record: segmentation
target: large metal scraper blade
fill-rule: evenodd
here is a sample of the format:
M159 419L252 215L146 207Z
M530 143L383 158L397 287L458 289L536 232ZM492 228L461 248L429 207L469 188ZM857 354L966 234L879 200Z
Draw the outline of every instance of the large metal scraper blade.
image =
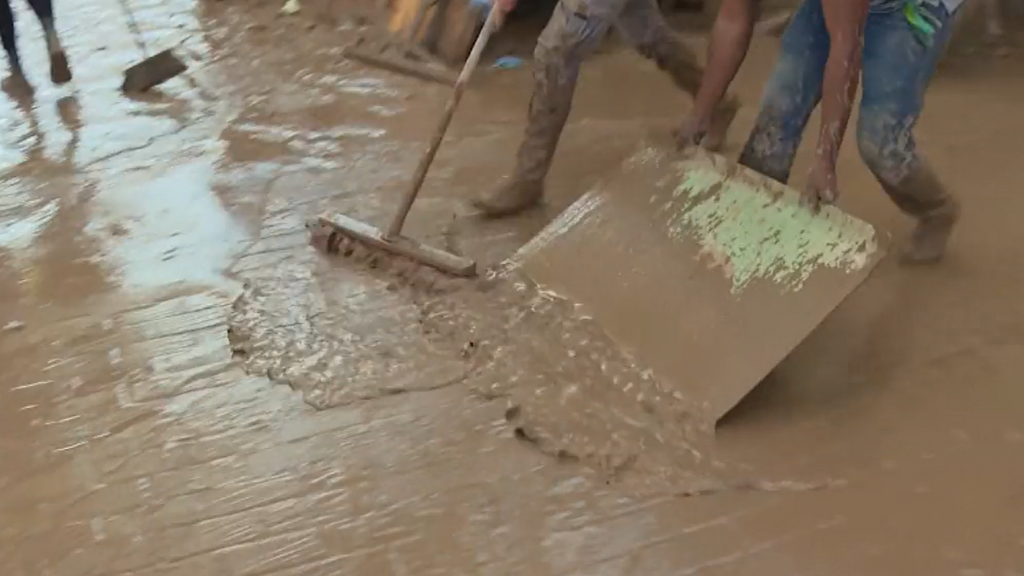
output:
M717 421L746 395L846 297L867 277L886 249L872 226L829 206L816 216L800 205L797 192L717 156L698 151L685 157L647 147L625 162L621 171L584 195L510 260L540 285L581 305L613 338L653 370L657 378L696 405L710 421Z

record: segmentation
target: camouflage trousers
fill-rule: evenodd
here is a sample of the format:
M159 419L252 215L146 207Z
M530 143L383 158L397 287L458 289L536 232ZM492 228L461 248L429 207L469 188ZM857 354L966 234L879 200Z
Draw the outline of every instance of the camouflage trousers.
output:
M612 26L645 57L650 59L671 76L676 85L691 95L696 95L703 72L696 59L667 25L655 0L560 0L549 22L539 38L535 53L536 66L534 91L530 102L526 131L517 155L514 177L521 181L542 181L548 173L555 150L571 108L574 92L582 62L597 49Z

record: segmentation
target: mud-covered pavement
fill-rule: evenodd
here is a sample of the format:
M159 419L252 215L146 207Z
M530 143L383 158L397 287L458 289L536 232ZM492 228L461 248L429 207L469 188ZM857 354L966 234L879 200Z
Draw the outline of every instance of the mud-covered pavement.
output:
M432 296L321 256L307 245L306 218L330 208L380 222L410 171L446 94L442 88L357 67L337 56L353 25L343 11L308 1L297 17L276 20L277 5L239 2L148 1L131 3L152 47L179 45L193 71L142 102L118 96L122 69L140 57L114 0L57 4L58 20L77 80L66 91L49 87L35 20L19 5L21 50L37 95L32 103L0 97L0 359L0 569L10 575L219 574L260 575L337 574L775 574L1019 576L1024 573L1024 299L1024 239L1019 95L1024 88L1018 54L986 65L954 63L932 88L921 143L966 206L949 262L933 270L904 271L889 261L709 437L583 321L545 326L545 315L566 318L565 303L512 286L448 286ZM688 104L661 75L629 53L610 53L587 68L552 179L549 207L518 221L484 224L467 217L462 201L509 166L528 95L528 70L482 71L410 223L411 233L494 264L501 261L627 154L647 131L664 129ZM843 205L899 238L908 229L846 146L842 172ZM770 64L773 41L764 39L740 78L741 92L753 101ZM227 338L229 318L255 332L263 364ZM452 317L459 302L476 311L502 298L516 301L501 315ZM517 356L487 343L541 341L567 338L556 354L522 343ZM747 107L732 134L741 140L754 112ZM590 341L572 353L569 337ZM329 379L301 379L333 370Z

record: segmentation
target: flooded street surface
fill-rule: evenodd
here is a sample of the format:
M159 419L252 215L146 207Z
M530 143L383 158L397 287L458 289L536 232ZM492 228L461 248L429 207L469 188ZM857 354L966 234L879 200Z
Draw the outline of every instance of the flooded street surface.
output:
M338 55L355 28L340 8L310 0L296 17L277 18L278 4L149 0L131 2L152 52L175 45L192 70L141 101L119 95L123 69L141 59L115 0L58 3L57 20L76 77L70 88L56 89L46 81L45 49L34 17L18 4L20 40L34 101L0 96L0 444L0 572L7 575L618 575L1024 576L1024 257L1021 74L1020 54L981 67L954 61L933 84L920 142L966 208L948 263L931 270L902 270L890 259L720 425L715 435L686 417L686 407L563 302L510 277L498 282L402 285L310 248L306 221L330 209L382 224L413 167L447 95L444 88L359 67ZM612 51L587 67L551 179L549 205L519 220L484 224L468 216L464 201L510 167L529 95L529 70L480 70L409 223L409 234L496 265L629 154L645 133L667 130L689 104L653 67L627 52ZM843 206L901 240L909 228L863 168L850 141L842 165ZM775 40L763 39L740 76L739 91L753 103L771 65ZM728 154L735 155L756 111L742 109Z

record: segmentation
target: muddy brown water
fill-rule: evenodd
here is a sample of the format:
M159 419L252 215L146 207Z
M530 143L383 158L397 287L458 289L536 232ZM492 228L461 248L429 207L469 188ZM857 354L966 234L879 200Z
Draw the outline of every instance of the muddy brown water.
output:
M583 319L574 319L571 306L513 277L484 286L460 286L425 295L325 257L309 247L304 222L321 210L335 209L380 222L410 171L446 95L442 89L353 66L336 53L352 26L347 18L311 1L296 18L277 18L274 3L133 2L152 46L179 45L194 70L143 102L117 96L121 70L139 57L113 0L57 6L77 80L68 90L50 88L32 18L20 8L22 46L37 93L32 103L0 97L0 327L4 378L0 390L0 569L11 575L188 574L292 575L307 574L929 574L1015 576L1024 573L1024 348L1020 154L1022 67L1017 57L951 69L935 81L921 128L922 145L966 206L949 262L933 270L904 271L888 261L711 435ZM667 126L689 105L662 76L627 52L612 51L588 66L552 178L549 206L515 221L484 224L467 217L463 201L509 167L529 90L528 70L481 71L410 224L412 234L440 244L449 242L488 265L497 264L628 153L641 133ZM888 204L847 145L841 169L844 206L902 239L908 225ZM762 40L738 83L752 102L771 62L774 41ZM230 318L242 314L260 347L244 359L226 335ZM740 140L754 113L746 107L733 134Z

